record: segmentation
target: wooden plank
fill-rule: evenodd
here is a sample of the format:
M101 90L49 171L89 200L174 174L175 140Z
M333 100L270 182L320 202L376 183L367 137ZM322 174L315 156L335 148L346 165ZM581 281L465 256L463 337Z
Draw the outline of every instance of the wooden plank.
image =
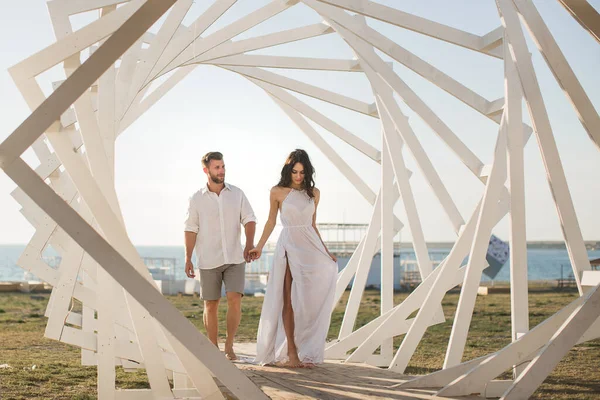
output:
M175 0L162 1L158 0L147 0L121 27L93 54L55 91L41 104L32 113L13 133L0 144L0 167L4 168L19 156L41 136L43 132L51 126L69 106L87 90L126 50L140 36L173 4ZM117 13L110 13L106 18Z
M278 399L285 400L306 400L311 399L311 397L294 392L290 389L260 374L253 368L249 369L245 368L241 368L245 375L252 381L269 397L274 400Z
M545 168L549 186L554 200L560 222L565 243L578 287L580 295L584 294L580 281L583 270L591 270L584 242L565 174L541 91L521 26L521 23L513 2L509 0L496 0L502 15L502 23L506 30L506 34L511 46L511 52L520 80L524 96L526 100Z
M535 6L531 0L514 0L515 4L539 50L563 91L572 105L582 125L596 146L600 151L600 117L562 52ZM596 17L597 31L600 35L600 15L594 10ZM579 0L578 3L587 4L587 2ZM591 9L587 15L592 15Z
M600 44L600 13L586 0L558 0L586 31L587 30Z
M489 50L482 37L408 13L374 2L366 0L318 0L324 3L326 3L385 22L422 34L476 51L480 51L501 59L502 55Z
M569 317L542 349L501 398L505 400L516 400L530 397L543 382L561 360L577 342L578 340L600 315L600 286L597 286L584 296L585 300Z
M319 385L312 379L308 379L307 375L310 373L308 369L288 369L272 367L267 367L255 372L255 373L286 388L294 393L305 395L315 399L330 400L340 399L337 396L323 389L321 385ZM350 398L356 398L358 397L353 397L347 396Z

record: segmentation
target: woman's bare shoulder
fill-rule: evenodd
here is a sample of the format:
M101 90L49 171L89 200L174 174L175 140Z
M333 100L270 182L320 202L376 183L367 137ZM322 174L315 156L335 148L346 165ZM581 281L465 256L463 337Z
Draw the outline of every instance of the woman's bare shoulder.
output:
M273 186L270 191L272 197L274 197L279 200L280 198L285 197L290 189L285 187L279 186Z

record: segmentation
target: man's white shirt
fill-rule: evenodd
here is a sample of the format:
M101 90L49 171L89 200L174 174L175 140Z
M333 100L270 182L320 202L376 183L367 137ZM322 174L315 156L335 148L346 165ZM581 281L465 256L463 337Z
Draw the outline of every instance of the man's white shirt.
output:
M197 237L195 245L197 269L211 269L226 264L238 264L244 262L243 252L241 242L241 226L251 222L257 222L251 206L242 190L232 185L226 183L219 196L212 192L205 186L189 198L189 205L184 230L197 233Z

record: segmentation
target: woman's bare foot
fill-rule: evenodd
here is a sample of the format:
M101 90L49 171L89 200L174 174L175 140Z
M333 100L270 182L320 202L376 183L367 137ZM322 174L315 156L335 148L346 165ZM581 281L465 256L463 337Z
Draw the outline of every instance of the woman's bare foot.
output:
M306 365L300 361L298 354L294 351L288 351L288 356L289 358L287 362L281 364L282 367L287 368L304 368Z
M287 368L302 368L304 367L303 363L298 360L299 361L295 361L290 359L286 362L282 364L282 367Z
M277 364L276 366L284 368L306 368L311 369L315 367L315 365L311 363L295 362L290 361L292 360L286 361L288 362Z

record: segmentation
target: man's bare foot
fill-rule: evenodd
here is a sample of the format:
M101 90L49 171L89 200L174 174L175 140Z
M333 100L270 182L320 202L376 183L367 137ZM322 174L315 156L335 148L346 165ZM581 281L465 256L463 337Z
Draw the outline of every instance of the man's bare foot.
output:
M233 349L234 348L229 348L231 349L225 349L225 355L228 360L233 361L238 360L238 358Z

